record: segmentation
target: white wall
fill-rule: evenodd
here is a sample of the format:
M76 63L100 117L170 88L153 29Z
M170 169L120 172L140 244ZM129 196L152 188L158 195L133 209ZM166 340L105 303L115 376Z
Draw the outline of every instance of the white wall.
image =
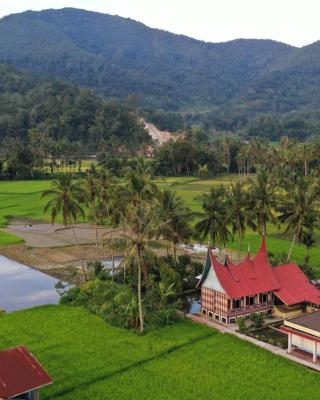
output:
M309 340L293 334L292 337L292 344L297 347L312 354L313 354L313 341ZM318 343L317 350L317 355L320 355L320 343Z

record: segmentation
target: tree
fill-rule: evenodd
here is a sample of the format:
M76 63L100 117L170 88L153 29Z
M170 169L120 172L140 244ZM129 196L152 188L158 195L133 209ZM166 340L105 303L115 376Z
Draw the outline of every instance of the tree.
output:
M160 220L167 223L162 225L162 228L159 233L167 240L172 242L173 246L173 254L176 261L176 245L183 240L187 239L191 236L192 232L190 225L193 215L191 211L180 197L176 195L176 192L169 190L165 190L160 192L157 199L157 210Z
M85 179L83 183L83 192L82 194L84 203L85 203L89 210L89 217L93 219L95 226L96 252L96 260L99 261L99 246L98 229L97 206L98 199L99 193L99 185L97 180L93 174L88 174Z
M73 180L71 174L61 174L58 179L53 180L51 184L51 189L46 190L42 193L42 197L52 197L45 206L44 211L51 210L51 221L53 225L56 220L57 216L61 214L63 222L65 226L71 226L82 270L84 280L87 280L86 272L81 255L77 236L75 232L75 227L79 216L80 217L85 218L85 214L80 204L81 194L79 183Z
M312 180L302 176L299 176L295 183L291 184L287 193L282 197L280 205L278 207L279 217L279 221L286 224L285 233L292 233L293 235L292 242L288 254L287 261L290 260L293 248L296 241L301 242L305 230L310 232L314 230L315 224L319 221L318 200L318 188Z
M247 193L243 190L240 182L238 181L236 184L232 183L231 187L227 189L226 195L227 197L227 211L226 222L232 226L232 230L233 234L238 233L238 257L240 260L241 242L245 234L247 224L254 228L254 224L251 218L250 213L248 209L248 198Z
M152 249L155 244L161 224L159 223L158 216L154 208L151 204L144 202L139 202L138 204L130 203L127 208L125 216L125 221L127 228L127 233L121 235L127 247L127 256L125 262L130 265L136 260L137 266L138 281L137 285L139 309L140 331L142 334L144 331L144 315L142 303L142 272L146 283L148 276L148 271L150 263L154 263L156 256Z
M198 213L200 219L196 224L195 228L201 239L206 239L209 237L212 245L217 244L220 251L220 246L226 242L229 237L230 233L227 227L226 220L226 212L225 189L222 185L218 187L211 187L209 193L202 194L199 198L201 202L202 212Z
M267 234L267 222L269 221L274 222L275 220L274 209L276 197L276 186L269 173L264 168L258 171L255 179L249 178L248 179L249 188L248 192L249 196L249 208L251 211L251 215L250 217L252 221L255 221L255 225L259 231L263 236Z

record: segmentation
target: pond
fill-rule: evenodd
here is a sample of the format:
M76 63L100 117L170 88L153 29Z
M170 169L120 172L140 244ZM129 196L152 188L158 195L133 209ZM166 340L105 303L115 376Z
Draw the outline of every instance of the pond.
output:
M0 308L9 311L19 310L45 304L56 304L59 300L59 296L55 289L55 285L58 281L58 280L38 271L28 267L18 262L9 259L3 256L0 256Z

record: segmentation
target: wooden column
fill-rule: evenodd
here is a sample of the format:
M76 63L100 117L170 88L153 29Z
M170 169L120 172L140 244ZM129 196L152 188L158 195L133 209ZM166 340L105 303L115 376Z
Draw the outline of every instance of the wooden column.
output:
M317 361L317 343L315 340L313 343L313 362L316 363Z
M288 336L288 353L291 353L292 351L292 333L289 333Z

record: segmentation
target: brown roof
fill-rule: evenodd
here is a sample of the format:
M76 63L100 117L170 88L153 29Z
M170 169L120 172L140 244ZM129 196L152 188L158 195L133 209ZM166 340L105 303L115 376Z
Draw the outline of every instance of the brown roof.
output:
M0 398L11 398L52 383L52 379L50 377L33 355L23 346L21 346L0 352Z
M306 314L290 319L287 321L292 323L315 331L320 332L320 311L310 313Z

